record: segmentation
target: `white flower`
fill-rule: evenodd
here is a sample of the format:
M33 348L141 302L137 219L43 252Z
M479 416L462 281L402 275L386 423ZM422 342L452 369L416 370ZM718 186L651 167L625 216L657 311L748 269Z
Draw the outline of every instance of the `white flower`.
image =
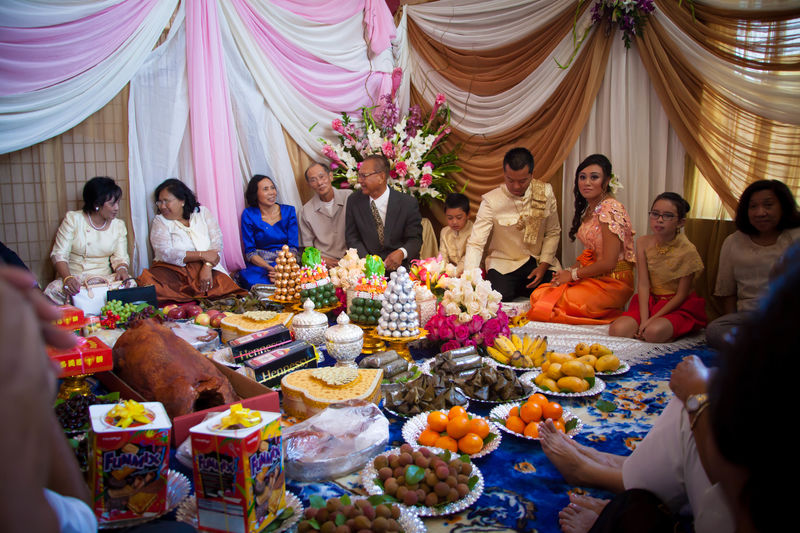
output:
M370 130L367 135L369 141L369 145L371 149L376 151L380 150L383 144L384 140L383 136L382 136L380 131L376 130Z
M460 309L457 303L451 301L446 304L444 308L446 316L447 315L456 315L460 313ZM444 304L444 299L443 302Z
M465 312L461 312L458 316L458 321L463 324L468 323L471 321L472 317L469 313Z

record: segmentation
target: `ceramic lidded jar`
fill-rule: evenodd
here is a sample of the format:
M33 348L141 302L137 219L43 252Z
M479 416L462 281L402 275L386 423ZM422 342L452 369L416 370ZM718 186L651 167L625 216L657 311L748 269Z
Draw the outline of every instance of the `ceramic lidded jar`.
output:
M351 323L347 313L341 312L337 319L337 325L328 328L324 335L326 347L328 352L337 362L334 366L349 366L356 367L355 360L360 354L363 346L363 330L359 327Z
M311 299L306 299L303 305L304 312L298 314L293 317L291 328L293 330L296 340L302 340L319 347L325 343L325 333L328 328L328 318L322 313L315 311L315 306Z

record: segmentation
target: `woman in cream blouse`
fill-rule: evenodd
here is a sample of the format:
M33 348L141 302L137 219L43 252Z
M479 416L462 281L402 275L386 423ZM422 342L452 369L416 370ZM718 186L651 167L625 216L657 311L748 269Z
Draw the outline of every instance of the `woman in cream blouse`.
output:
M200 205L192 191L178 179L168 179L158 186L155 192L158 214L151 225L150 238L154 253L154 262L149 269L145 269L139 278L139 285L154 285L159 302L169 301L184 302L202 298L218 298L229 295L247 293L234 283L220 262L222 247L222 237L219 224L208 209Z
M68 212L59 227L51 254L51 258L58 277L45 288L45 295L58 305L68 304L69 298L78 292L83 282L94 277L102 277L109 281L128 279L129 256L127 250L127 230L124 222L117 218L122 190L110 177L94 177L85 184L83 191L84 206L81 210Z

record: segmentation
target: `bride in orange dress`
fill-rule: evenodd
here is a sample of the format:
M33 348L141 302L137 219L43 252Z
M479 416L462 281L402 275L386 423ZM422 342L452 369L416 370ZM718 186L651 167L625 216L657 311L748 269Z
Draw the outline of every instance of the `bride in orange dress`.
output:
M586 247L571 269L557 271L551 283L541 285L531 294L531 308L527 315L530 320L574 324L607 324L622 314L624 308L634 291L634 268L635 256L632 226L627 212L622 204L608 194L613 175L610 161L603 154L595 154L586 158L577 168L574 187L575 205L575 214L569 236L573 242L576 236Z

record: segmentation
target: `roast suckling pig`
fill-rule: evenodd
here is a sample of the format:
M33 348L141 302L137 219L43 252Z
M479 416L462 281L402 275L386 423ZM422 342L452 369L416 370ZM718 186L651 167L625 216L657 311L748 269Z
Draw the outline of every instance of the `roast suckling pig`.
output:
M150 320L143 320L133 324L131 328L121 335L113 348L114 372L148 400L161 402L171 418L215 406L237 401L238 397L228 379L208 360L187 342L177 336L167 327Z

